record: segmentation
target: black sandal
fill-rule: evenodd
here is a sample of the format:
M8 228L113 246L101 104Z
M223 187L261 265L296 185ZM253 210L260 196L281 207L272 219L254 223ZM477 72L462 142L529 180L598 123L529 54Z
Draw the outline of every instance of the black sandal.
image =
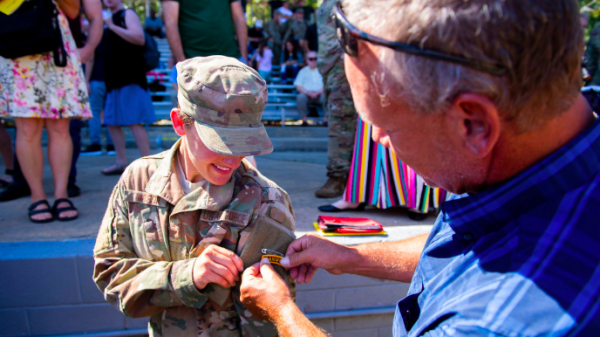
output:
M31 204L28 208L28 212L29 220L34 223L48 223L54 221L54 215L47 200L41 200ZM41 214L45 214L43 213L47 213L53 216L47 219L39 220L37 220L32 218L33 215ZM34 210L37 206L42 205L40 204L44 204L48 207L44 209Z
M74 220L78 218L78 214L72 217L60 217L59 214L66 211L78 211L70 200L66 198L56 199L52 207L52 213L53 213L56 220L61 221L70 221ZM58 208L58 204L64 202L66 202L71 206Z

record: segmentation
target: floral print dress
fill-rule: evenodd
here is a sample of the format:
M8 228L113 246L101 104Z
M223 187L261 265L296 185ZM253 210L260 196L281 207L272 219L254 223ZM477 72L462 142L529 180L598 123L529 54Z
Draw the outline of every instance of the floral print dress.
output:
M65 49L68 55L68 62L64 68L55 66L52 52L21 57L16 59L7 59L0 56L0 117L47 118L55 119L66 118L74 118L87 119L92 117L88 99L86 83L75 42L73 38L65 15L59 10L58 16Z

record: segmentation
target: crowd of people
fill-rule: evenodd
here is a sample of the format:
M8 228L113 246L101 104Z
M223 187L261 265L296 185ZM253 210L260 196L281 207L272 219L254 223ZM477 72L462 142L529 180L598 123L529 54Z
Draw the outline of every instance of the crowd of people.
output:
M600 27L593 28L584 60L583 18L575 0L507 0L491 6L476 1L414 2L395 0L324 0L317 11L303 2L271 1L272 19L248 28L241 0L198 2L162 0L162 14L152 11L143 25L135 11L123 7L122 0L56 0L55 28L61 42L36 54L0 55L0 117L15 119L16 133L14 154L7 131L0 127L0 153L6 165L0 202L30 195L29 219L35 223L75 220L79 214L70 197L77 196L76 165L80 152L82 121L88 120L91 142L81 155L102 154L101 125L107 126L106 151L116 153L116 162L101 173L121 176L111 196L94 248L94 280L108 302L130 317L150 317L149 334L170 335L325 336L294 304L294 284L311 282L317 269L412 283L406 298L399 300L394 319L394 336L440 335L499 336L594 336L600 334L600 309L597 277L600 259L594 250L600 239L592 211L600 199L600 128L595 114L581 92L583 62L594 85L600 50ZM261 119L268 97L268 84L274 77L297 88L296 101L302 125L308 125L308 106L321 106L329 131L327 182L314 193L317 198L342 198L318 209L322 212L363 211L367 208L406 207L412 220L423 220L431 209L441 212L430 233L402 241L346 247L312 234L295 239L293 201L283 189L260 173L249 156L269 154L274 149ZM173 129L181 138L167 151L151 156L146 126L156 120L145 74L152 68L146 52L150 39L166 37L171 50L171 85L177 103L170 112ZM42 187L43 160L41 136L44 127L48 134L48 158L54 180L54 202L51 206ZM143 159L128 163L122 127L129 126ZM82 32L82 10L88 23L87 36Z

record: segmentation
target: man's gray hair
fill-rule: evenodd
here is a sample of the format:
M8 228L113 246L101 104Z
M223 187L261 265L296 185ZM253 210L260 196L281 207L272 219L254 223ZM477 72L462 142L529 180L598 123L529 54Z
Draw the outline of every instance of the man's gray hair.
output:
M344 11L351 23L375 36L461 56L482 62L497 63L509 69L508 75L497 77L456 64L395 51L384 47L378 47L381 72L372 74L371 79L380 92L383 105L388 93L408 104L413 109L427 113L444 112L457 95L467 92L478 93L490 98L498 108L504 120L514 122L520 131L524 131L564 112L574 103L582 84L580 68L583 34L579 20L579 12L576 0L343 0Z

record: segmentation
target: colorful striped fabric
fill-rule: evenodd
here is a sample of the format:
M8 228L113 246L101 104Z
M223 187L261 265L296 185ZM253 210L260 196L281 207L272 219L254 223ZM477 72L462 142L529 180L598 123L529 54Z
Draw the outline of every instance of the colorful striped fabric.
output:
M439 210L440 205L446 198L448 193L443 190L425 185L423 179L419 176L408 166L398 159L392 151L377 143L372 140L372 127L359 118L356 133L356 141L347 186L343 196L344 201L355 203L366 203L382 209L398 206L403 206L421 212L428 212L430 206Z

